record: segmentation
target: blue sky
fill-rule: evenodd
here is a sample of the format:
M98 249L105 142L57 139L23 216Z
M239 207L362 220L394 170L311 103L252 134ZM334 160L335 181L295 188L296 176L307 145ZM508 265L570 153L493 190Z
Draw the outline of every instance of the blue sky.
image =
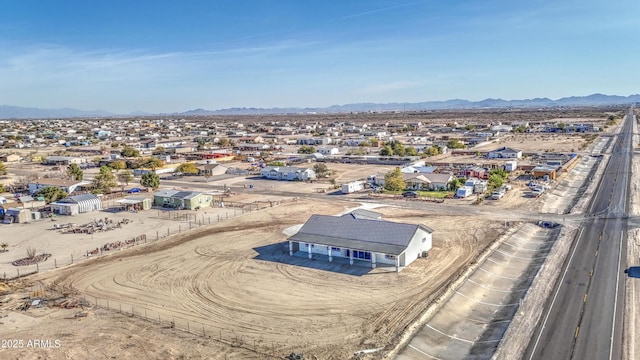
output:
M640 34L640 2L633 0L534 0L524 1L502 0L444 0L422 1L400 0L349 0L335 1L271 0L149 1L145 0L73 1L0 0L0 104L47 108L69 107L90 110L100 109L120 113L135 111L178 112L196 108L215 109L234 107L311 107L360 102L415 102L459 98L478 100L489 98L518 99L538 97L559 97L597 93L625 95L637 93L640 81L638 41Z

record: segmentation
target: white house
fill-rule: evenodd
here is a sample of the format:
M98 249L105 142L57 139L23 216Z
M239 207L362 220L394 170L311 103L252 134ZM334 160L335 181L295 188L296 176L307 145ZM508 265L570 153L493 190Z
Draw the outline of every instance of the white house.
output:
M65 180L49 178L45 178L41 179L35 180L28 184L28 189L30 194L34 194L39 190L43 188L50 187L56 187L61 189L68 194L73 192L80 186L87 185L91 183L88 181L81 181Z
M503 147L489 152L487 156L489 158L504 158L517 159L522 158L522 150L519 150L511 148L505 147Z
M449 182L453 180L453 175L449 174L433 173L404 173L403 176L405 182L408 189L417 190L447 190Z
M335 155L339 154L339 149L336 147L319 147L318 149L317 147L317 152L323 155Z
M289 238L289 252L290 256L300 252L312 259L314 255L323 255L328 257L328 261L332 262L334 257L348 258L351 265L356 261L370 262L372 268L376 268L377 264L386 264L395 266L397 272L402 267L407 266L419 257L426 256L428 251L432 248L432 236L433 230L423 225L399 223L375 219L368 216L359 216L353 212L340 216L312 215L305 223L296 234Z
M314 170L309 168L287 167L268 166L261 169L261 176L264 178L276 180L298 180L303 181L316 179L316 175Z

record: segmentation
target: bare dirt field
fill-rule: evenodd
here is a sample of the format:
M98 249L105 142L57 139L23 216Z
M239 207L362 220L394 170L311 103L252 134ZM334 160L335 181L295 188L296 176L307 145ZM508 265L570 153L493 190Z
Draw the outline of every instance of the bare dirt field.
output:
M46 285L55 284L58 289L76 289L90 298L109 299L110 305L135 306L139 315L142 309L165 318L176 317L176 328L183 319L205 325L204 332L215 335L218 331L225 340L235 335L244 345L205 339L176 340L171 330L155 331L160 325L137 320L130 322L116 314L111 317L101 310L90 312L98 321L90 326L95 332L81 331L89 319L53 321L53 314L39 318L20 332L21 336L56 337L71 333L64 342L64 348L47 350L46 358L63 358L71 354L80 354L94 348L101 349L107 357L175 358L179 357L258 358L301 352L313 359L348 358L357 350L388 347L400 332L420 315L439 289L503 232L502 224L465 217L444 217L393 208L380 208L387 219L415 223L423 223L435 229L433 247L428 259L419 259L399 273L381 269L371 270L366 263L351 267L336 260L330 264L322 259L312 260L287 254L285 228L304 222L311 213L336 214L347 210L343 202L302 201L243 215L220 224L203 227L150 245L81 263L73 267L36 276ZM96 333L118 332L127 345L105 349ZM29 354L32 349L10 350L9 355L17 358ZM3 337L11 334L0 327ZM139 335L152 332L150 339Z
M510 134L503 137L488 144L484 144L474 147L473 150L484 151L488 151L505 146L521 150L524 152L556 152L561 153L578 152L587 148L594 139L590 140L588 135L580 134L543 134L533 133L531 134Z

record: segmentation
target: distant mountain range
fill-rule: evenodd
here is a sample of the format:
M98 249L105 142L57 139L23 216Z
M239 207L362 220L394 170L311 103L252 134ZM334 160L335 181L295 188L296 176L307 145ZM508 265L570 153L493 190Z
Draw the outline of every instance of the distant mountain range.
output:
M585 96L575 96L562 98L555 100L547 98L539 98L519 100L487 99L479 101L472 101L460 99L441 101L431 101L415 103L361 103L338 105L320 108L231 108L215 110L197 109L179 113L165 113L157 114L141 112L136 112L128 114L117 114L102 110L88 111L68 108L56 109L45 109L0 105L0 119L59 118L90 117L113 117L166 115L177 116L228 115L288 114L370 112L399 111L442 110L469 109L506 108L533 108L556 107L584 106L620 105L640 102L640 94L624 96L596 94Z

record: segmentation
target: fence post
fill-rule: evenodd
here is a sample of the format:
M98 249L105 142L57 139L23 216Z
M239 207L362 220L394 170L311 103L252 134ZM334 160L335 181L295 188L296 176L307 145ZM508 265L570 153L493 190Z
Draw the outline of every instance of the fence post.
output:
M19 268L15 269L17 270L17 276L19 277L20 276L19 272Z
M192 226L191 221L189 221L189 230L191 230Z
M220 222L220 214L217 215L218 218L218 222Z
M205 327L206 326L202 325L203 335L203 337L206 337Z
M122 310L121 303L119 303L119 312L122 313Z
M54 267L57 268L57 259L54 259Z
M190 332L190 327L188 319L187 322L187 332Z
M171 235L170 234L170 230L171 229L167 228L167 236Z
M156 240L159 240L159 233L160 232L156 231Z
M181 225L179 225L179 234L181 231Z
M145 320L148 320L147 315L147 311L145 307Z
M73 264L73 254L71 254L71 264Z
M39 272L39 263L36 263L36 271Z

